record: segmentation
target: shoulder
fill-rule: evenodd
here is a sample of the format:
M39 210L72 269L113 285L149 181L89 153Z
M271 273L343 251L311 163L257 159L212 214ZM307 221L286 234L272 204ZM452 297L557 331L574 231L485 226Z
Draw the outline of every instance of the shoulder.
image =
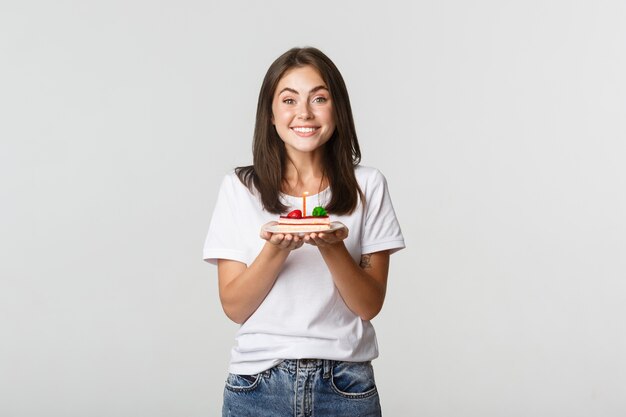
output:
M236 195L247 195L252 194L248 188L241 180L235 171L232 170L227 173L224 176L221 183L221 191L229 194Z
M228 171L230 172L225 173L222 179L221 183L221 187L224 188L231 188L236 187L238 182L240 183L240 182L234 170Z
M375 187L386 182L385 176L383 175L381 171L376 168L362 165L355 166L355 175L360 187L364 188L368 188Z
M229 172L225 173L223 178L223 182L227 183L231 183L231 184L239 182L240 183L239 179L235 171L236 170L230 170Z

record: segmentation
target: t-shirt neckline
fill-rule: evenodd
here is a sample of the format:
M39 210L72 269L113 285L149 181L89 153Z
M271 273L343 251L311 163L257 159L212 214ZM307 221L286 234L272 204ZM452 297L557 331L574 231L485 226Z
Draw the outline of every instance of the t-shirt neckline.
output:
M322 189L319 193L306 195L308 199L313 198L324 195L330 190L330 187L328 187L323 190ZM281 192L280 195L281 198L285 198L291 200L301 200L303 196L295 196L291 195Z

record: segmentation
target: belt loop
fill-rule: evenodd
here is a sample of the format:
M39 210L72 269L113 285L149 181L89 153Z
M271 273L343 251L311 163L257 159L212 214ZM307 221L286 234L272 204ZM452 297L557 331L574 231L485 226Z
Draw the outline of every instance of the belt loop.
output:
M323 378L325 379L329 379L331 375L332 363L332 361L328 360L323 360Z

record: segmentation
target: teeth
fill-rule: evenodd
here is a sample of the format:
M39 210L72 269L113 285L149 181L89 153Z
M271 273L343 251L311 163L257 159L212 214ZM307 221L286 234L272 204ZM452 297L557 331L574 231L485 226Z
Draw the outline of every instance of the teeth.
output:
M317 128L307 127L296 127L298 128L293 128L294 131L301 133L310 133L315 131L316 129Z

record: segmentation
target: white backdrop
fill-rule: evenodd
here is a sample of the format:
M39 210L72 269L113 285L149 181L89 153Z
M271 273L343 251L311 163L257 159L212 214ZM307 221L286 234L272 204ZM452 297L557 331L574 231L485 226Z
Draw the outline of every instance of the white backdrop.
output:
M201 260L202 247L221 177L233 167L249 163L257 94L265 71L276 57L292 46L314 45L326 52L342 71L350 92L365 165L378 167L387 177L408 247L392 257L388 296L382 313L375 320L382 356L374 362L385 416L466 417L626 416L626 170L626 4L622 1L486 1L386 2L372 6L357 0L208 2L186 0L48 1L0 2L0 413L3 417L80 416L218 416L229 354L236 328L222 313L217 294L216 270Z

